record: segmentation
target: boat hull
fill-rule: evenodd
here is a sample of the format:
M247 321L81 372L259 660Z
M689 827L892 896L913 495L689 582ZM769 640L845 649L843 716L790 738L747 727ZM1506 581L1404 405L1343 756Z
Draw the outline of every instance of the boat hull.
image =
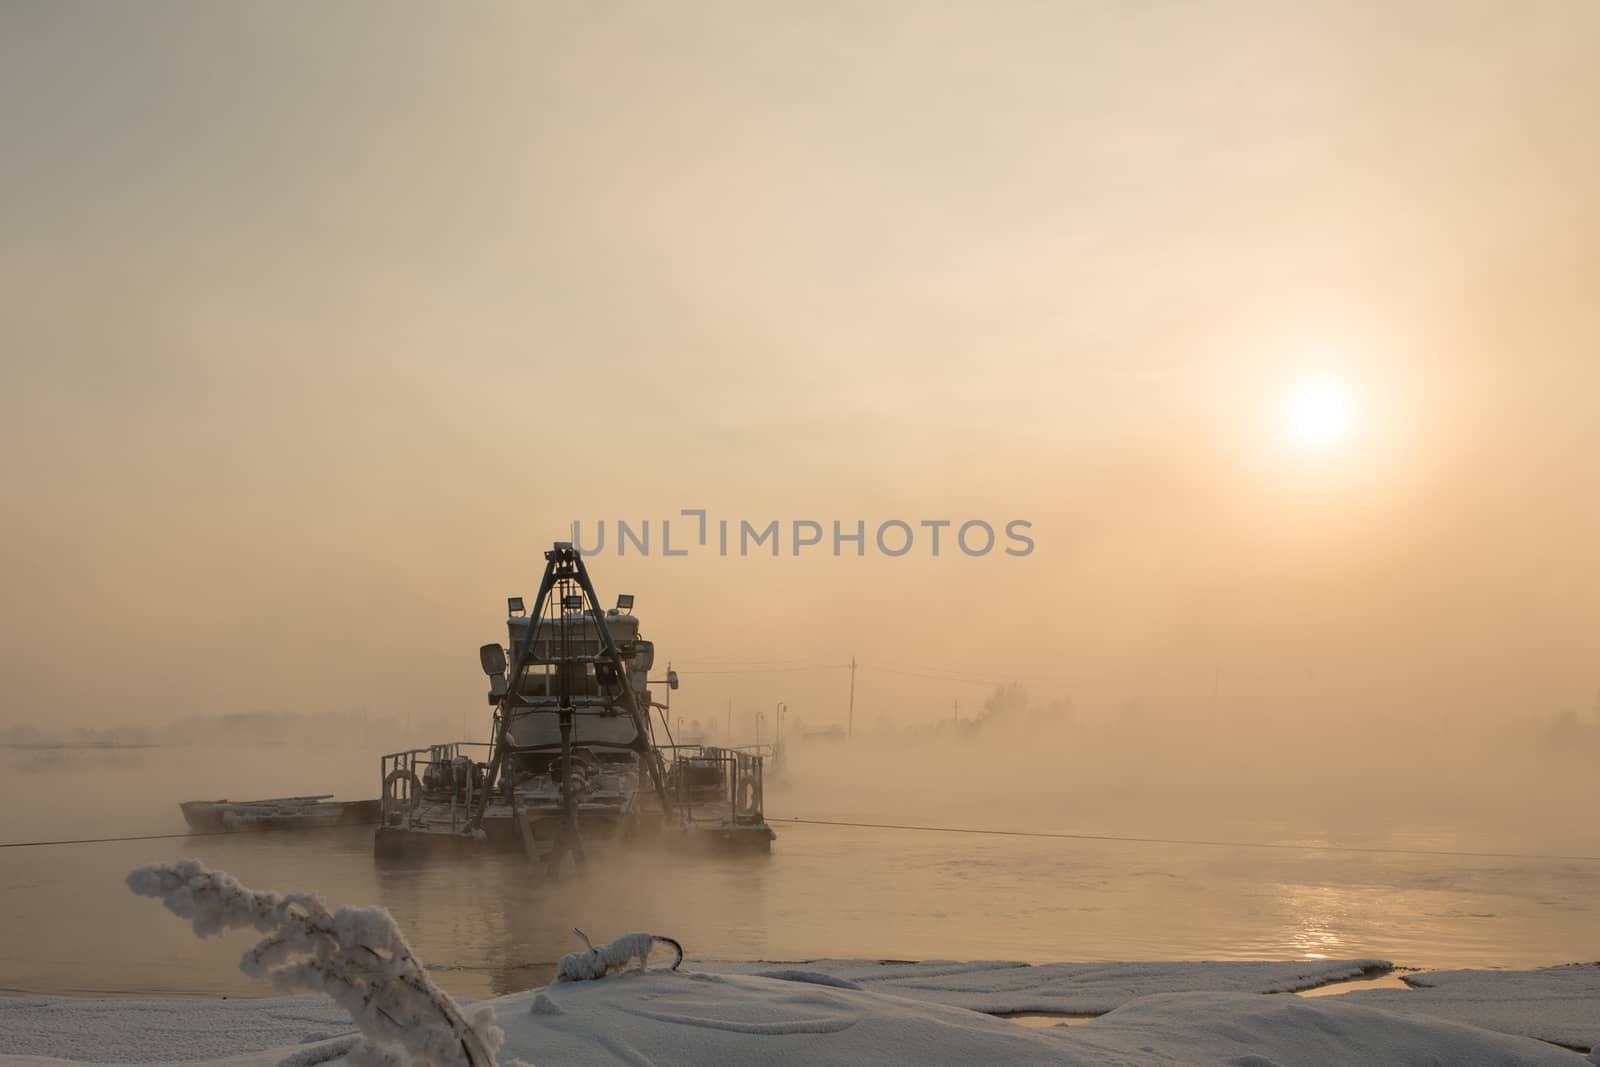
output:
M310 830L336 826L372 825L379 821L381 810L379 800L331 802L325 800L305 801L297 797L278 800L235 802L225 800L180 802L180 809L190 829L197 833L214 833L276 830L287 831Z
M512 819L485 818L479 833L474 835L443 829L421 829L398 826L379 826L374 835L374 855L381 859L395 859L477 855L491 853L525 853L528 846ZM699 825L681 828L639 825L634 832L601 838L584 836L585 854L597 855L621 848L654 846L671 850L741 853L768 853L776 836L771 828L764 824L725 826ZM555 840L541 836L533 841L538 860L548 860L555 850Z

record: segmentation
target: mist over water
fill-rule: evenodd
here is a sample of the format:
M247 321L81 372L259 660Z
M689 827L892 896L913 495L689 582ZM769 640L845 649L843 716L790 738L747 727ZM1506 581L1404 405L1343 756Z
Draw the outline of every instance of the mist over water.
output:
M1340 714L1254 713L1205 706L1186 715L1128 706L1109 714L1075 713L1066 701L1032 702L1019 686L997 691L978 714L922 728L858 733L852 743L796 744L781 798L796 811L976 827L1261 841L1318 841L1321 834L1338 834L1350 843L1495 851L1600 854L1600 831L1588 815L1600 792L1586 767L1600 752L1600 716L1501 718L1446 713L1395 718L1355 708Z
M770 856L730 857L646 852L597 858L588 876L552 882L518 855L377 864L366 828L0 850L0 895L14 920L0 955L0 987L17 991L267 994L234 967L247 938L197 943L179 921L126 891L122 876L139 863L193 855L259 888L314 888L334 903L379 904L393 911L418 951L452 990L471 996L510 991L546 981L575 924L602 938L641 928L678 937L692 956L780 960L824 957L1086 959L1381 957L1408 966L1536 966L1592 955L1600 920L1590 889L1600 861L1536 855L1600 856L1590 812L1597 796L1582 748L1594 736L1501 727L1402 729L1353 719L1325 720L1320 731L1234 728L1131 711L1098 720L1010 689L967 719L920 730L862 730L852 739L791 736L767 790L767 814L780 834ZM385 732L405 733L403 720L262 716L215 724L192 744L155 743L143 748L0 748L0 800L11 813L7 840L183 832L179 800L333 792L343 799L375 795ZM788 818L1181 839L1232 844L1074 840L811 825ZM1526 854L1529 858L1341 851L1361 848ZM444 721L412 726L448 737L457 733Z

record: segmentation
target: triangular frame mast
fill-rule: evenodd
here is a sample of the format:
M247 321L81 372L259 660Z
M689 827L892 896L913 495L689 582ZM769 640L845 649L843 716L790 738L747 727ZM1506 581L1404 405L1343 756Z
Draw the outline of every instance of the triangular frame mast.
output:
M579 550L570 542L557 542L544 553L546 562L536 599L528 613L529 622L521 642L514 648L507 675L507 684L498 704L495 735L485 787L465 828L468 835L479 830L495 782L511 744L510 725L516 712L530 706L521 694L523 679L531 663L539 631L550 595L567 582L576 582L584 599L584 612L594 623L601 650L592 660L611 664L612 672L595 672L608 698L613 685L621 689L621 703L635 725L635 739L630 748L638 754L647 769L664 817L674 811L667 794L660 758L652 743L650 724L629 681L625 660L612 634ZM553 711L559 715L561 738L561 795L574 847L581 850L581 842L577 839L576 798L569 786L572 780L572 737L574 707L564 689L560 704Z

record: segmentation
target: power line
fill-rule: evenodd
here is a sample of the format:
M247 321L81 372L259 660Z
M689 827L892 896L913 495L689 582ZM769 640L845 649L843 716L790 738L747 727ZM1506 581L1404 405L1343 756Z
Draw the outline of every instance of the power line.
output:
M678 665L686 664L704 666L724 667L731 666L767 666L797 664L803 664L817 666L827 666L828 664L817 662L829 658L821 656L806 657L790 659L730 660L675 660Z
M875 669L888 670L895 670L905 672L920 672L963 677L993 682L997 684L1008 684L1015 681L1015 676L1005 679L974 672L952 668L911 664L900 664L893 667L879 667Z
M858 668L886 673L949 682L982 685L1008 685L1011 680L979 675L970 675L959 672L932 673L925 670L857 663ZM809 663L797 666L745 666L734 669L704 670L694 669L678 671L683 675L707 676L714 675L738 675L838 670L849 669L850 663ZM767 662L780 664L793 661L750 661L754 664ZM710 661L684 661L689 662L714 662Z
M740 675L770 673L780 673L845 669L850 665L846 663L839 664L821 664L809 666L754 668L727 670L713 670L705 671L701 670L679 671L681 675L707 676L712 675Z
M906 676L959 683L989 685L1003 685L1009 683L1000 679L975 675L963 675L955 673L937 674L919 670L890 667L861 663L859 667L863 669Z
M771 821L803 825L969 834L993 836L1077 840L1122 843L1154 844L1374 854L1416 855L1443 857L1589 862L1600 863L1600 856L1525 853L1315 844L1124 836L1103 834L1019 830L858 822L791 817L772 817Z

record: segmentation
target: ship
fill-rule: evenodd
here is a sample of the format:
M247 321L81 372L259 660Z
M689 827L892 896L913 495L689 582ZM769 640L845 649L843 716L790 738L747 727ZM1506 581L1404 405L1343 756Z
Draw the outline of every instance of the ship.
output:
M654 846L767 853L776 836L763 816L763 756L759 751L672 742L667 705L652 698L656 686L669 698L680 682L669 664L660 680L648 677L655 666L654 644L642 637L631 594L602 609L581 552L569 542L556 542L545 554L545 569L532 604L514 596L507 600L507 641L480 647L479 664L490 682L486 700L493 708L488 742L452 741L382 756L380 816L373 847L380 858L491 850L517 852L552 872L583 867L594 856Z

